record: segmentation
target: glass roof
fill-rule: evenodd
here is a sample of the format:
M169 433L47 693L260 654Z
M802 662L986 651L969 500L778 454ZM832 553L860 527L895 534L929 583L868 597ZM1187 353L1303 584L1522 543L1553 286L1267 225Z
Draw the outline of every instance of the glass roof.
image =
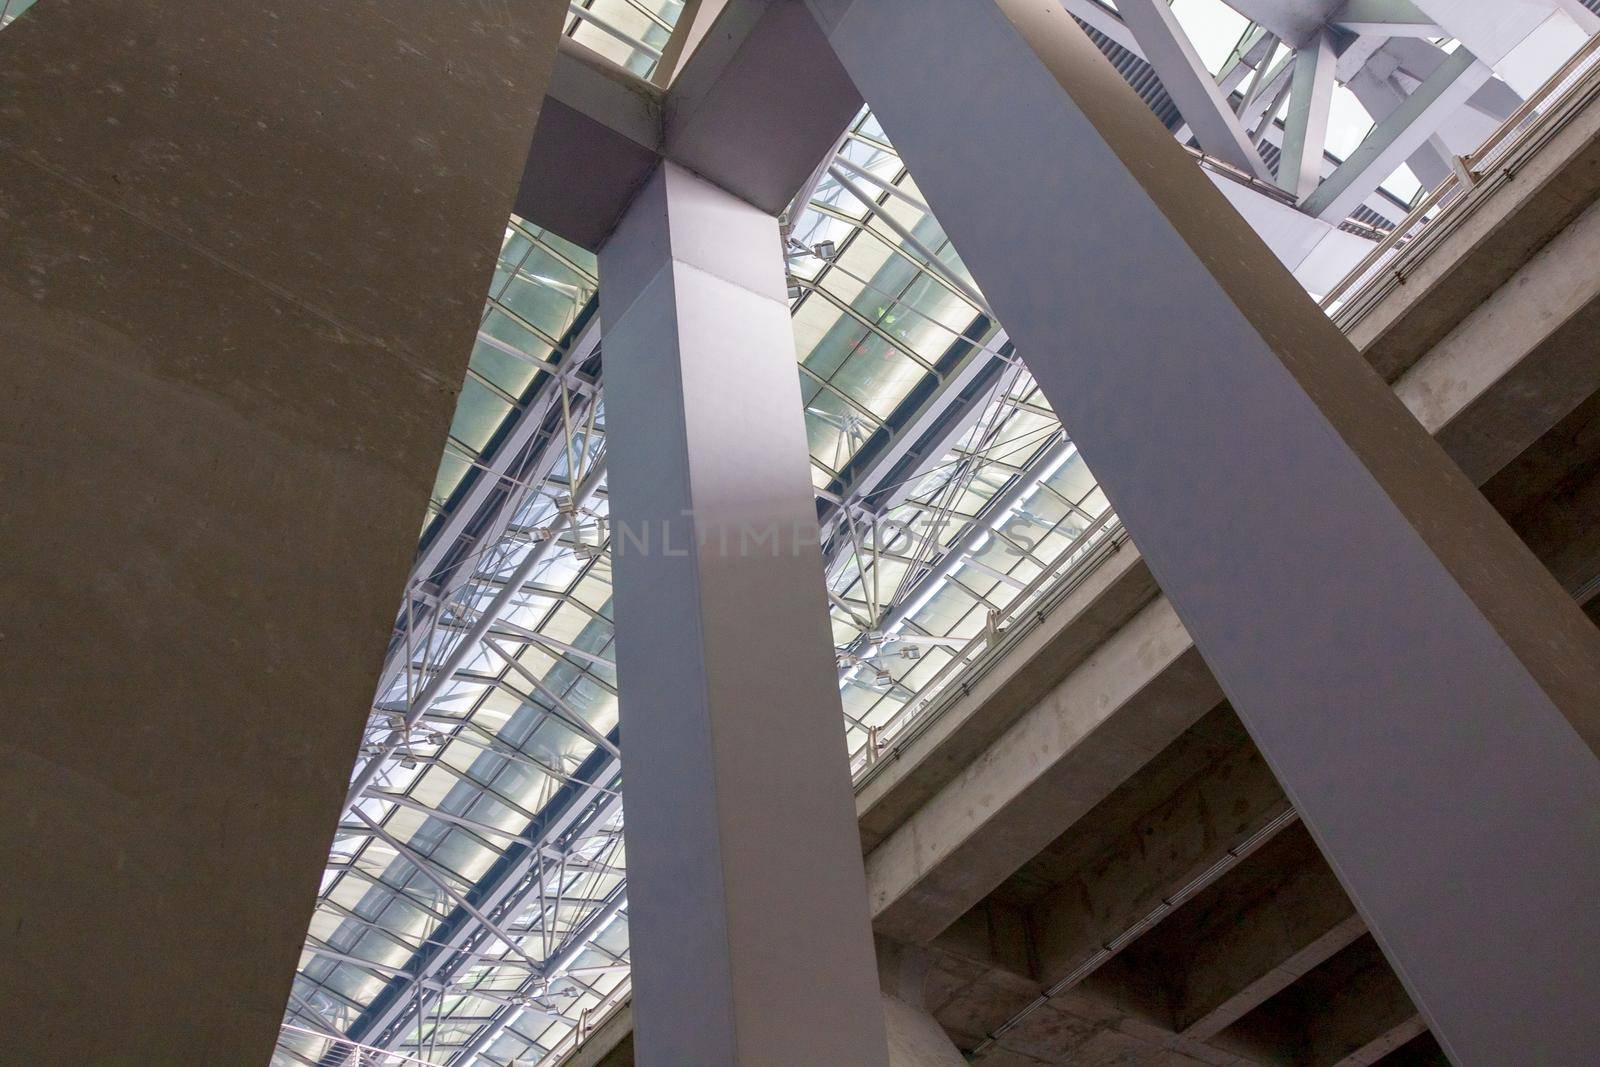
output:
M608 59L644 78L651 76L684 6L683 0L583 0L569 4L569 16L565 31L567 35Z
M419 575L397 626L396 651L368 731L364 759L382 768L338 831L301 961L277 1062L326 1063L353 1039L442 1063L542 1063L559 1054L596 1013L626 993L628 948L604 458L604 378L593 355L595 258L516 218L507 227L469 378L442 465L428 528L434 532L475 464L486 478L516 418L542 418L554 432L520 466L477 544L449 574ZM833 627L852 766L864 776L906 727L939 710L939 694L1000 641L1008 624L1117 529L1101 493L1003 334L874 118L863 112L788 229L792 306L813 473L824 521ZM430 696L426 686L486 612L495 620ZM422 694L427 708L409 729L400 717Z
M0 27L3 27L32 6L35 0L0 0Z

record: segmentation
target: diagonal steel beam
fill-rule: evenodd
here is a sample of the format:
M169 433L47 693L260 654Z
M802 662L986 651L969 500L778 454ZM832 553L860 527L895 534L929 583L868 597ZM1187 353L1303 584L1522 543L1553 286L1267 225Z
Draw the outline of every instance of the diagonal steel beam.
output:
M1329 21L1341 29L1360 35L1372 35L1382 37L1422 37L1439 36L1442 32L1432 18L1408 0L1347 0Z
M1315 190L1320 180L1331 105L1336 59L1332 35L1324 31L1296 53L1290 91L1290 106L1286 120L1277 178L1279 187L1302 200Z
M1600 893L1600 839L1576 812L1600 810L1600 634L1471 484L1141 106L1065 12L1030 0L926 0L913 8L886 0L810 0L844 61L1089 462L1179 616L1448 1053L1461 1062L1582 1061L1594 1046L1588 1008L1600 995L1600 914L1586 903ZM1460 893L1418 896L1416 885L1457 885Z
M1272 175L1166 0L1124 0L1118 6L1124 22L1129 26L1204 152L1264 181L1272 181Z
M1364 140L1301 206L1306 213L1331 222L1344 219L1400 165L1427 142L1443 120L1468 100L1490 77L1493 72L1465 48L1458 48L1410 95L1376 125Z

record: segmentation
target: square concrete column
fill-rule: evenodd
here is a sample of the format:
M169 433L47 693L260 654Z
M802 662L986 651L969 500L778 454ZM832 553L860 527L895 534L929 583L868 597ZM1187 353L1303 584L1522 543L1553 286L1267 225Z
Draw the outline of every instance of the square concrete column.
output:
M553 59L565 5L557 0L275 0L267 4L182 0L45 0L0 31L0 594L5 696L0 708L0 1060L31 1064L265 1064L270 1058L468 356Z
M1101 483L1215 674L1448 1053L1464 1064L1585 1063L1600 1043L1600 823L1600 634L1151 116L1059 5L1045 0L812 0L823 28Z
M826 601L777 221L671 163L662 163L599 253L609 464L637 1057L643 1067L886 1063L886 1045Z

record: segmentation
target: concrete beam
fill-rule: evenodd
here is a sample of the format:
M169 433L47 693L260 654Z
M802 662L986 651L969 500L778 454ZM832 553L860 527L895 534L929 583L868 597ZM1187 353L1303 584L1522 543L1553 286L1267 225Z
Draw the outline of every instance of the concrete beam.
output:
M561 1067L631 1067L634 1063L633 1011L631 1001L622 1005L605 1019L579 1046L575 1053L561 1063Z
M1045 984L1061 981L1156 910L1161 904L1282 816L1290 808L1287 799L1232 711L1224 706L1209 713L1158 758L1126 781L1007 882L1006 895L1027 907L1034 972Z
M1350 1067L1374 1063L1428 1029L1372 937L1363 936L1215 1038L1216 1045L1262 1063L1293 1063L1310 1067Z
M968 686L957 702L910 738L889 748L859 786L857 797L864 849L871 851L980 756L986 749L1160 592L1136 550L1124 540L1109 547L1105 558L1038 625L1010 647L992 667Z
M879 937L877 944L877 961L885 1022L889 1036L889 1067L965 1067L967 1062L945 1031L929 1012L926 1004L930 963L927 950Z
M381 661L553 59L564 6L552 0L491 6L465 0L219 5L199 0L64 0L38 5L0 34L0 375L7 401L0 589L31 618L3 635L10 688L0 750L1 975L7 989L28 991L0 1008L10 1058L29 1063L267 1062L271 1055Z
M1370 295L1341 309L1334 318L1381 376L1392 382L1455 330L1600 197L1600 106L1592 102L1571 114L1547 139L1505 159L1472 188L1439 227L1430 227L1384 275L1382 282Z
M973 959L956 952L947 952L938 944L929 947L930 968L927 999L929 1009L958 1047L969 1051L980 1045L988 1035L1039 998L1044 986L1026 974L979 959Z
M1378 1061L1381 1067L1453 1067L1430 1033L1424 1032L1404 1044Z
M1162 599L1146 607L985 752L867 856L868 890L877 930L904 940L929 941L990 891L1223 698L1174 612Z
M1223 1030L1365 933L1366 928L1303 825L1294 824L1281 832L1096 972L1090 983L1097 992L1115 989L1149 1011L1163 1025L1190 1038L1205 1039Z
M1596 430L1600 428L1600 397L1584 403L1533 448L1508 466L1486 488L1486 494L1513 511L1509 513L1513 527L1549 565L1556 579L1593 613L1600 602L1600 531L1593 520L1600 505L1600 448L1596 444Z
M1540 250L1505 283L1394 383L1397 395L1477 483L1484 483L1600 388L1600 277L1588 266L1600 261L1600 204L1595 204Z

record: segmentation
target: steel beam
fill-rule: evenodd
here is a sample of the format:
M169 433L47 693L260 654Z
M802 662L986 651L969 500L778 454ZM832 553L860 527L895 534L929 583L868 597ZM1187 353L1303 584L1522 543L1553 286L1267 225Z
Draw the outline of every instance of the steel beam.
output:
M605 335L620 706L623 736L634 997L640 1064L837 1063L885 1065L887 1056L825 598L778 224L775 218L668 161L657 172L600 253L601 311Z
M1458 145L1456 151L1467 151L1478 146L1495 127L1505 122L1522 103L1523 98L1499 77L1490 77L1467 101L1467 107L1483 118L1469 127L1454 129L1452 140L1460 140L1464 135L1467 141ZM1380 51L1369 60L1368 69L1384 77L1402 74L1418 82L1423 81L1443 63L1450 53L1429 41L1416 38L1393 38L1386 42ZM1463 112L1455 116L1453 125L1460 127L1462 118L1469 118L1469 113Z
M607 903L569 936L564 947L552 955L542 969L541 975L547 979L564 973L579 956L589 948L591 941L604 932L627 906L626 883L615 890ZM527 1009L523 1004L503 1008L494 1020L479 1033L462 1051L455 1062L461 1067L471 1067L508 1027L515 1025Z
M1442 32L1431 18L1408 0L1347 0L1330 21L1333 25L1358 35L1371 35L1381 37L1422 37L1437 36Z
M1345 218L1397 168L1423 146L1445 118L1453 113L1487 81L1493 72L1465 48L1457 48L1422 84L1374 127L1359 145L1302 205L1302 210L1319 218L1336 222Z
M560 512L552 523L551 535L526 554L489 603L460 638L404 712L401 725L395 729L383 752L371 755L354 775L346 794L345 811L353 808L376 779L393 750L407 731L418 722L453 680L457 670L479 651L485 638L498 623L512 601L532 574L559 544L558 536L561 531L576 525L578 511L597 490L605 475L607 460L603 457L595 462L582 482L573 491L573 509Z
M1348 81L1347 86L1368 114L1385 115L1393 113L1404 102L1405 94L1387 77L1382 77L1368 66L1358 70ZM1421 185L1429 189L1437 188L1449 175L1450 169L1448 148L1441 151L1442 141L1435 135L1431 136L1404 161Z
M615 816L615 805L620 803L607 787L614 782L619 768L616 758L598 749L520 836L540 842L538 846L514 847L467 893L479 910L505 916L515 915L527 899L537 894L542 875L528 876L535 869L544 850L581 832L584 826L603 825ZM392 1046L404 1032L403 1022L415 1006L414 985L421 985L430 997L449 984L459 970L476 959L471 950L486 934L471 912L458 905L408 962L400 980L374 998L346 1033L354 1039Z
M1125 0L1118 6L1123 19L1139 41L1147 59L1193 132L1203 152L1268 182L1273 176L1251 141L1166 0Z
M1278 185L1299 199L1310 196L1320 181L1334 82L1336 58L1332 34L1324 30L1297 52L1291 83L1289 111L1287 115L1277 179Z
M1272 125L1272 118L1289 88L1294 66L1294 57L1289 55L1267 70L1261 77L1252 79L1248 93L1241 102L1238 114L1242 126L1250 131L1254 142L1259 143L1266 129Z
M1600 837L1586 814L1600 809L1600 634L1293 281L1138 102L1063 10L1025 0L931 0L913 7L888 0L811 0L830 38L1095 472L1217 677L1447 1051L1460 1063L1583 1062L1599 1036L1589 1007L1599 998Z
M534 134L515 205L516 214L591 251L609 233L655 165L661 150L662 90L565 37L552 72L551 89Z

